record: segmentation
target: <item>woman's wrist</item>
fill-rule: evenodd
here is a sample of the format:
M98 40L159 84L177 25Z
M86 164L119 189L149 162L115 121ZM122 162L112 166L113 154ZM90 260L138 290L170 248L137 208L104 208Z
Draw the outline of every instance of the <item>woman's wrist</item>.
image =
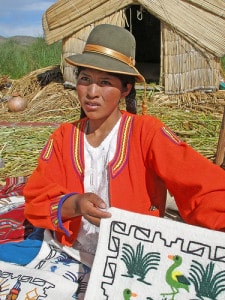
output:
M79 215L79 214L76 213L76 199L79 194L73 193L66 195L61 199L61 204L59 208L60 212L61 218L63 221L66 220L73 218Z

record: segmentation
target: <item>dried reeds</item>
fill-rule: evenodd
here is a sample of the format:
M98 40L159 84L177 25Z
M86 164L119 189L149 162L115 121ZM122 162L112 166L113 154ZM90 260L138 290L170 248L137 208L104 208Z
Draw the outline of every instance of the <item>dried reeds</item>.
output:
M43 27L45 34L45 39L48 44L50 44L68 37L82 30L86 27L91 27L95 24L102 23L121 24L121 17L124 13L123 8L130 4L130 0L122 0L124 1L116 0L86 1L67 1L61 0L54 4L47 10L43 16Z
M174 95L167 96L162 92L153 93L149 93L150 97L147 98L148 113L157 117L173 130L181 139L189 144L204 156L213 161L215 160L215 158L223 113L225 102L225 92L221 93L220 92L216 93L206 94L198 92L199 93L192 93L180 96ZM138 110L141 112L141 100L139 100L140 105ZM141 93L137 93L138 97L142 97ZM221 102L217 101L221 99Z
M213 115L210 111L209 113L190 110L184 110L177 107L171 108L164 106L158 106L156 102L148 103L148 113L153 115L159 118L173 130L180 138L188 143L209 159L214 160L217 146L222 114ZM18 126L16 125L9 127L4 126L0 127L0 155L4 161L4 167L0 169L0 180L10 176L29 176L37 164L37 159L42 148L47 140L49 135L55 128L55 126ZM50 119L46 118L44 119L47 121Z
M49 70L53 78L55 78L51 72L54 68L47 68L32 73L19 80L13 81L11 88L7 88L1 91L6 98L14 91L19 91L28 101L28 107L25 111L17 113L11 113L7 111L7 101L0 102L0 181L4 181L5 178L11 176L29 176L36 166L38 157L42 148L46 142L49 136L59 123L67 121L71 121L79 117L80 113L80 109L77 98L76 91L64 88L62 82L53 81L49 81L46 86L41 86L37 78L39 74L43 74ZM162 92L147 89L147 98L148 114L151 114L159 118L184 140L209 159L214 160L225 101L225 92L221 91L216 93L191 93L180 96L170 96L166 95ZM143 90L137 90L137 95L139 106L138 108L141 113L141 106L143 94ZM121 108L124 108L124 103L121 103Z
M162 31L164 47L162 51L162 69L165 74L163 78L164 80L165 91L169 94L177 94L186 93L195 90L209 90L216 91L219 85L220 71L220 59L207 52L202 48L190 43L186 39L171 28L165 25L162 26Z
M0 181L7 177L26 176L30 175L32 171L35 167L37 163L37 159L41 150L48 138L50 134L55 128L50 126L44 127L35 127L31 126L27 127L10 127L2 126L0 129L0 156L4 164L2 168L0 168Z
M79 101L78 103L76 92L70 89L65 89L62 83L62 77L59 66L50 66L50 67L37 70L18 80L14 80L11 87L6 91L4 96L6 99L15 92L19 92L22 97L26 98L28 105L27 109L22 112L15 114L17 115L8 112L7 101L1 102L0 105L0 120L13 121L16 117L16 121L34 121L49 120L47 121L67 120L69 115L74 117L80 112ZM45 81L47 85L43 85Z

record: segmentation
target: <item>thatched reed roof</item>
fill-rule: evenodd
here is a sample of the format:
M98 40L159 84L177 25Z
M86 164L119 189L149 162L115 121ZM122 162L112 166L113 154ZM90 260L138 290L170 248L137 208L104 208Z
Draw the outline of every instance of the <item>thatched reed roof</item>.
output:
M222 57L225 53L225 0L162 0L158 1L152 0L97 0L93 1L85 0L59 0L48 9L43 16L43 26L46 42L50 44L67 37L96 22L114 13L131 5L141 5L150 13L168 25L179 34L184 35L186 39L206 50L218 57Z

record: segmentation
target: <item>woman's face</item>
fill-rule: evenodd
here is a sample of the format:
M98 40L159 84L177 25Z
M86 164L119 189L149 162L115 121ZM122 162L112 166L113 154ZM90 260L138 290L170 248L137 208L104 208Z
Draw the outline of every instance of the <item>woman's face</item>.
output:
M77 85L77 92L80 103L87 117L91 119L103 119L118 111L118 106L120 99L128 95L132 86L129 83L125 88L122 84L120 79L106 72L88 68L82 69L78 76Z

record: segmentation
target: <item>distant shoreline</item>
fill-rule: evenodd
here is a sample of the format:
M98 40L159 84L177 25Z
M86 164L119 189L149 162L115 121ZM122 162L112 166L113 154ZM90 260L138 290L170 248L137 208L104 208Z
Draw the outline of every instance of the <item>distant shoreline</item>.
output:
M2 44L10 40L12 40L19 43L21 45L26 45L24 46L32 44L38 37L29 36L17 35L18 36L14 36L8 37L0 36L0 44Z

